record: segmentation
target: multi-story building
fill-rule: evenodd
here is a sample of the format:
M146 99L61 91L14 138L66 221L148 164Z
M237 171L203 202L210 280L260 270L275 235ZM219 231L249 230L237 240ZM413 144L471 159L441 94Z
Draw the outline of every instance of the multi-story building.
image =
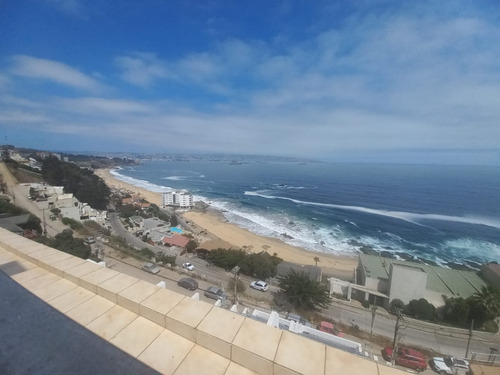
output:
M187 191L184 190L180 191L174 191L164 192L162 195L162 207L171 206L182 208L191 208L193 205L193 198L192 194Z

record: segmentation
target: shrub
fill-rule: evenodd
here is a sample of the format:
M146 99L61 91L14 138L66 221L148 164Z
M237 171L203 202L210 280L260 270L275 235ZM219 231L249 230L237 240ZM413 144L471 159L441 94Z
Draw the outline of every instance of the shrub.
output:
M406 313L411 316L422 319L432 321L436 320L436 308L425 299L421 298L418 300L411 300L406 307Z
M370 306L370 302L367 300L363 300L362 303L361 303L364 308L369 308Z
M176 260L176 256L166 255L168 254L162 253L157 253L155 258L157 262L161 262L164 264L168 264L175 265Z
M389 307L389 312L392 314L396 314L398 309L401 311L403 311L405 307L405 305L403 301L399 299L394 299L390 302Z
M484 323L483 328L485 331L493 333L497 333L499 331L499 327L495 321L493 320L489 320Z
M142 248L139 252L140 255L148 259L153 259L151 258L155 257L155 253L151 250L150 249L145 247L146 248Z
M68 225L71 229L76 230L82 229L83 227L83 225L79 222L75 220L70 218L64 217L62 220L63 224Z

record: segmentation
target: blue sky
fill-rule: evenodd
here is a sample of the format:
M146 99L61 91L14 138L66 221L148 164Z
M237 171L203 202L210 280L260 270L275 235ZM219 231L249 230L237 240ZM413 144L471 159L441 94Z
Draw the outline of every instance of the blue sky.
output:
M0 143L51 150L259 154L303 157L337 161L500 164L500 1L386 1L382 0L306 1L165 1L3 0L0 5Z

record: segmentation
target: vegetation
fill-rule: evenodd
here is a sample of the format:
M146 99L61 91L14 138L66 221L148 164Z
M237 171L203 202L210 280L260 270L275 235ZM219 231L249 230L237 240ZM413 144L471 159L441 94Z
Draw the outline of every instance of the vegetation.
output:
M397 312L397 310L404 311L404 309L405 305L403 301L399 299L394 299L390 302L389 307L389 312L392 314L396 314Z
M91 171L87 169L82 169L75 164L63 162L55 157L48 157L43 160L42 165L42 174L47 183L54 186L64 186L65 192L72 193L81 202L86 202L93 208L102 210L106 209L109 199L110 193L109 189L102 179L97 176Z
M82 239L78 238L74 238L72 233L70 230L66 230L56 235L53 239L47 239L45 242L46 245L65 252L81 258L85 259L89 258L91 251L90 246L86 245Z
M327 286L315 280L311 280L305 272L297 272L292 270L286 275L278 278L280 287L287 301L296 309L314 310L320 308L324 308L328 307L332 300L329 294L329 290Z
M490 332L497 333L499 328L493 319L500 314L500 291L496 288L492 286L482 287L480 291L467 298L460 297L456 298L446 298L444 307L437 309L424 298L410 301L408 305L404 305L403 301L396 299L390 302L389 311L393 312L396 306L405 313L416 318L431 321L440 321L444 323L463 328L470 328L472 320L474 321L474 329L481 329Z
M140 255L148 259L151 259L155 257L155 253L151 250L149 248L145 247L146 248L142 248L139 252Z
M39 233L42 233L41 220L36 216L11 203L7 200L1 199L0 202L0 214L4 217L14 216L26 214L29 214L29 217L26 223L18 225L20 228L24 229L35 230Z
M240 267L240 273L260 279L264 279L275 276L277 271L277 265L283 260L275 255L272 256L264 252L262 253L255 253L247 254L244 250L222 249L220 248L207 253L206 258L215 265L223 268L226 270L232 270L236 265Z
M172 227L176 227L178 224L178 220L175 214L174 214L170 216L170 223Z
M407 314L416 318L425 320L429 321L433 321L437 320L436 308L425 299L421 298L418 300L411 300L407 306L406 305L405 311Z
M162 253L157 253L155 257L155 258L157 262L161 262L163 264L168 264L175 265L176 260L176 256L166 255L168 254Z
M236 287L237 293L244 293L246 289L246 287L244 283L239 277L236 283ZM235 281L234 277L233 277L229 279L228 284L228 290L234 293Z
M62 219L62 223L69 226L71 229L76 230L81 230L83 227L83 225L79 222L75 220L70 218L65 217L63 218Z

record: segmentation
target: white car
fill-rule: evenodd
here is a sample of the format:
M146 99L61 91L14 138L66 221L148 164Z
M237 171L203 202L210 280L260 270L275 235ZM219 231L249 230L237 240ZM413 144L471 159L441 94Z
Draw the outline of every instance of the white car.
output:
M253 281L250 285L251 288L265 292L268 290L268 285L266 282L262 281Z
M186 262L182 264L182 267L188 270L189 271L193 271L195 267L190 263L188 262Z
M435 357L430 360L429 364L433 370L441 375L466 374L469 370L469 365L468 361L456 358L449 356L446 357ZM455 368L458 372L453 372Z

